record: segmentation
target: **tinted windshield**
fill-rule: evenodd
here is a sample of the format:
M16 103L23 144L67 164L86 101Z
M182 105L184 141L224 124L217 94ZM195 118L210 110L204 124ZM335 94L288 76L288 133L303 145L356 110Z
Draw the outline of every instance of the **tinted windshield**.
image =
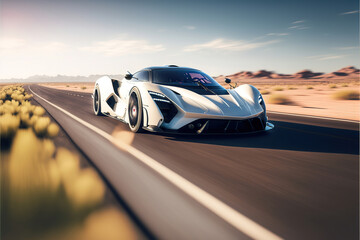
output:
M153 70L153 83L169 85L180 86L198 86L198 82L199 82L206 86L220 86L215 80L206 74L200 71L195 70L179 69L159 69L157 70Z

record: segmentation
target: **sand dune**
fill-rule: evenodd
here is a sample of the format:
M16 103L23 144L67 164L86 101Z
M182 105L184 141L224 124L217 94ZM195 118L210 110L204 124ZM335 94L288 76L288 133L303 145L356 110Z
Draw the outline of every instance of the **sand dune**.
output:
M224 77L230 78L234 81L242 80L261 79L274 79L274 80L278 79L282 79L287 80L285 79L298 80L304 80L308 79L310 80L315 79L319 80L323 79L325 80L329 79L350 80L354 80L359 79L360 75L360 70L353 66L349 66L340 69L336 71L329 73L314 72L308 69L302 70L293 74L287 74L277 73L273 71L261 70L255 72L247 71L243 71L229 75L225 76L221 75L214 78L220 82L221 82Z

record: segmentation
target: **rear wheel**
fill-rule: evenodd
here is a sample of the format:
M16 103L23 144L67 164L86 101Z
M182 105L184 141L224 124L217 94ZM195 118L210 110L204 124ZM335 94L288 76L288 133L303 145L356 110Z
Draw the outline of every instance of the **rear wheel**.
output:
M98 85L95 89L93 97L93 108L95 115L99 116L103 115L101 111L101 99L100 92L98 88Z
M142 103L139 90L135 87L131 92L130 94L128 110L129 120L129 127L132 132L142 132L143 130L143 118Z

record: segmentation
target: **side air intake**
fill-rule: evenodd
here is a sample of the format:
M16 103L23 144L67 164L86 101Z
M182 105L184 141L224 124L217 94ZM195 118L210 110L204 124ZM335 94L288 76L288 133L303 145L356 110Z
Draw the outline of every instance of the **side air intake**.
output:
M165 123L169 123L175 116L178 112L177 108L174 105L164 94L151 91L149 91L149 93L152 98L155 102L159 108L162 114L163 114L164 120Z
M121 82L119 80L111 79L112 84L114 92L118 97L120 97L119 92L121 86Z
M115 95L111 95L106 101L107 103L110 107L110 109L111 107L114 112L115 108L117 102L114 96Z

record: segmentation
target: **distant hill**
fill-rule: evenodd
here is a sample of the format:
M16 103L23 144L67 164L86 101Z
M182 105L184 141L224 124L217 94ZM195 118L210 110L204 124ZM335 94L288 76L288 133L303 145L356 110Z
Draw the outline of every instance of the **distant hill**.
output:
M237 80L266 79L292 79L296 80L317 79L337 79L356 78L360 78L360 70L353 66L348 66L336 71L327 74L319 72L314 72L310 70L303 70L293 74L286 74L276 73L272 71L262 70L255 72L247 71L243 71L233 74L225 76L221 75L215 78L216 80L220 80L225 77L229 78L235 81Z
M323 75L324 78L337 78L341 77L356 76L360 76L360 70L352 66L348 66L348 67L343 68L337 71Z
M100 75L99 73L99 75L79 76L71 76L61 75L53 76L41 75L37 75L26 78L18 78L4 79L0 79L1 84L2 83L30 83L34 82L38 83L49 82L94 82L99 78L107 74ZM112 78L119 79L123 78L123 75L118 74L120 75L106 75Z

